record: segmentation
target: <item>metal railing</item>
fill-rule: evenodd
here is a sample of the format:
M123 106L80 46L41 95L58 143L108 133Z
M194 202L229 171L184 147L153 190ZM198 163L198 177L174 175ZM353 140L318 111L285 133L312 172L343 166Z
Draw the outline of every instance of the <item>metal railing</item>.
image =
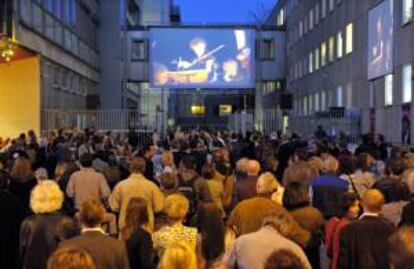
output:
M141 114L136 110L69 110L47 109L43 109L41 115L41 128L42 134L48 133L51 131L63 128L75 128L79 130L87 128L91 128L103 132L108 130L119 133L126 133L131 127L142 132L153 132L155 128L154 126L139 125Z

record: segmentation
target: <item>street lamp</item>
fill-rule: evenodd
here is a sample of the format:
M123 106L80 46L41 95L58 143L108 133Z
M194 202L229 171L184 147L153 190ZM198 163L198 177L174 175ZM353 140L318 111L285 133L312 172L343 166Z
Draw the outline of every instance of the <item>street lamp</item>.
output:
M16 43L11 39L8 37L4 35L3 35L1 36L0 37L0 56L4 61L9 62L14 54L17 47Z

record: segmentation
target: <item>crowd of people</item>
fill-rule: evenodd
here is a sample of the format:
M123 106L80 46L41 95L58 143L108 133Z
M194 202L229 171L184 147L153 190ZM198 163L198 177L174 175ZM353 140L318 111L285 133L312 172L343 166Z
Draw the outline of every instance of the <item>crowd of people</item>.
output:
M321 127L312 138L304 140L295 134L290 135L253 133L239 134L231 132L175 131L161 139L159 135L145 136L145 144L137 132L131 130L126 136L109 132L102 134L91 129L77 131L61 129L39 139L32 130L14 139L0 139L0 268L49 269L153 269L230 269L235 268L258 269L414 269L414 154L408 149L388 146L381 135L365 134L357 147L328 138Z

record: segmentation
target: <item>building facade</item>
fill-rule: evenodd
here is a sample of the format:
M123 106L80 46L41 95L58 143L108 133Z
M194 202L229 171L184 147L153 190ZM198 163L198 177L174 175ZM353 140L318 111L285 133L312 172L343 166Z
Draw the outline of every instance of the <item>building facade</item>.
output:
M349 124L358 125L362 133L370 131L384 134L389 141L402 142L403 135L406 143L410 141L412 112L412 67L414 59L414 51L410 48L414 37L413 12L413 0L371 0L367 1L351 0L281 0L277 5L267 23L286 27L287 41L286 53L287 57L286 89L293 95L293 108L289 113L289 127L291 131L296 131L307 135L314 131L302 122L315 122L314 118L324 118L323 123L328 130L345 117L358 115L359 120ZM383 55L393 58L387 72L377 77L369 77L368 69L372 67L368 60L371 53L375 53L376 47L371 47L369 37L374 35L382 26L379 18L374 26L369 23L370 15L382 9L389 13L381 14L384 20L392 21L390 29L386 29L393 43L382 42L388 49ZM328 111L340 111L341 116L330 117ZM275 121L281 121L280 117Z

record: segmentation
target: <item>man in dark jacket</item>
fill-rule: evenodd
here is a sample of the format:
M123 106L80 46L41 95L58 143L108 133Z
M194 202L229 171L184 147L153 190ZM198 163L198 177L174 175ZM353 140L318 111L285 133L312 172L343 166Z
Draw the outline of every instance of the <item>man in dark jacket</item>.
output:
M78 248L86 250L94 259L97 264L97 269L129 269L129 261L127 255L126 247L124 242L113 238L106 235L100 226L104 218L105 213L105 209L98 201L92 200L87 200L82 204L80 212L80 219L82 226L82 234L72 239L61 242L58 248Z
M395 226L390 222L380 216L381 210L384 203L384 197L381 192L375 189L370 189L364 192L362 203L364 212L358 221L348 224L343 230L340 237L340 248L338 268L343 269L368 269L389 268L389 258L387 254L389 253L389 244L388 239L395 230Z

